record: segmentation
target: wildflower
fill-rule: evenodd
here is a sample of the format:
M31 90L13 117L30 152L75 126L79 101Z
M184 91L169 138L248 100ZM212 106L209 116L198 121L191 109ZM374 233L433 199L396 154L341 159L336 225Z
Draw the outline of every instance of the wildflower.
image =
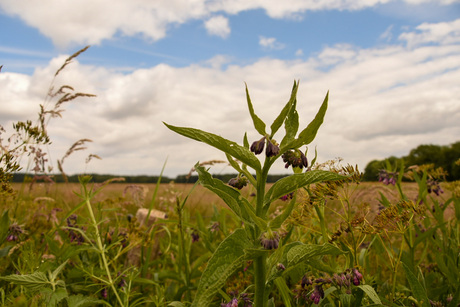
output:
M273 157L278 155L280 150L280 149L274 140L268 140L267 145L266 152L266 156L269 157Z
M7 241L10 242L14 242L19 240L19 236L25 232L22 228L21 226L16 223L14 223L10 225L8 230L8 234L6 238Z
M291 193L284 195L280 198L281 200L286 201L292 199L293 197L294 192L291 192Z
M108 296L108 292L107 288L103 288L101 292L101 295L105 300Z
M305 274L302 278L301 285L302 288L306 288L305 287L313 284L310 278L308 278Z
M278 270L283 271L287 268L281 263L278 263L276 267L277 267Z
M427 187L428 193L434 192L432 193L434 193L438 196L444 192L441 187L438 181L436 180L431 179L427 180Z
M324 291L322 287L322 285L315 285L315 288L313 293L311 294L310 299L316 304L318 304L323 297L324 299Z
M379 171L379 182L383 182L385 185L389 185L390 184L395 185L396 181L396 176L397 178L398 174L397 172L388 172L387 170L383 170L383 169Z
M253 142L253 143L250 148L251 152L253 152L257 155L259 154L263 151L265 143L265 136L258 141Z
M79 245L80 245L85 242L85 240L81 233L72 229L68 229L70 242L75 242ZM77 215L75 214L73 214L67 218L67 226L70 228L81 228L76 225L77 220Z
M121 277L120 281L118 282L118 286L121 290L122 289L127 285L126 280L122 277L125 277L124 273ZM118 277L119 276L122 274L118 273Z
M198 232L196 230L193 230L192 234L191 232L192 242L193 243L199 241L200 237Z
M226 304L224 303L221 304L221 307L238 307L238 300L235 298L233 298L230 302Z
M231 186L240 190L248 184L248 180L246 177L242 176L238 176L238 177L230 179L228 183Z
M360 285L360 282L363 278L362 274L359 272L357 268L355 268L352 270L353 274L353 284L356 286Z
M269 250L278 248L279 241L280 239L279 234L275 231L273 232L269 231L264 234L261 239L261 243L264 248Z
M294 150L290 150L286 152L282 155L283 160L286 164L285 163L285 168L287 168L291 165L294 169L296 167L302 169L303 167L307 168L308 166L308 160L303 152L298 149Z
M218 232L220 228L220 224L219 222L215 222L209 227L211 228L209 228L211 232Z

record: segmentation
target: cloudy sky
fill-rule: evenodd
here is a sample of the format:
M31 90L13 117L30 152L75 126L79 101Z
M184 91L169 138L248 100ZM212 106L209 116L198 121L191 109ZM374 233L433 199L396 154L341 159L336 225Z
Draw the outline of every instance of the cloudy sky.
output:
M0 123L6 130L3 139L12 134L12 122L28 119L36 120L40 103L51 109L54 102L45 99L54 74L68 56L87 45L92 46L62 71L54 82L55 87L67 84L73 86L76 91L95 94L97 98L82 98L63 104L63 117L50 119L48 130L53 144L46 148L51 165L57 168L56 162L76 140L87 138L93 140L85 151L75 153L65 161L64 168L68 173L91 172L125 175L136 174L158 174L167 158L165 174L171 176L187 173L196 162L225 158L220 152L205 145L174 134L163 125L162 121L179 126L189 126L212 132L240 143L246 131L250 141L258 139L248 115L244 87L247 83L256 112L269 126L288 99L293 81L300 80L298 107L301 126L306 126L314 116L329 89L330 93L328 113L315 141L310 146L309 159L317 146L320 161L342 157L345 163L356 164L363 170L369 161L394 155L401 157L420 144L446 145L460 140L460 0L390 0L146 0L64 0L58 1L0 0L0 99ZM232 172L228 166L215 166L212 172L221 173ZM86 164L84 159L91 153L103 158ZM285 173L281 160L274 171Z

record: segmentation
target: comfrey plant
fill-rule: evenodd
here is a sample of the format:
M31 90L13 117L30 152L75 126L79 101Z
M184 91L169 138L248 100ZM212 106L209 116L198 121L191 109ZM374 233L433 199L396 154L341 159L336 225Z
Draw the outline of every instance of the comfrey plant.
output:
M303 244L299 242L287 243L288 237L280 231L281 225L290 215L296 204L296 191L312 183L344 179L342 175L322 170L309 170L307 158L300 148L313 141L326 113L328 101L328 93L317 114L307 127L298 133L299 127L299 117L296 110L298 83L295 81L290 98L267 132L266 124L255 113L247 88L246 93L248 108L256 130L262 137L250 145L245 133L242 146L215 134L192 128L174 126L164 123L168 128L177 133L212 146L224 152L230 165L240 174L227 184L215 178L202 166L198 162L195 166L201 184L219 196L237 216L242 226L225 238L215 251L201 277L192 306L210 306L212 301L225 285L227 279L240 270L249 262L253 262L254 274L254 285L245 290L252 296L254 307L267 306L268 302L273 303L274 299L269 297L276 287L286 305L290 299L290 292L282 272L295 269L310 259L324 255L339 255L343 252L336 247L327 243L322 245ZM292 166L294 173L277 181L266 191L267 177L272 166L281 156L286 167ZM272 202L289 194L290 202L276 218L269 220L268 215ZM239 190L248 184L253 185L256 191L255 204L244 197ZM284 124L285 133L278 143L275 139L275 135ZM265 152L263 162L256 156ZM281 263L284 270L279 269Z

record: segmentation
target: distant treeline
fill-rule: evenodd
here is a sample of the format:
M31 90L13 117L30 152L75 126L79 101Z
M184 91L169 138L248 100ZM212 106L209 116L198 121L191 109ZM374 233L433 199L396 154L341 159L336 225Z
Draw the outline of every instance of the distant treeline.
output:
M449 181L460 180L460 141L449 145L440 146L438 145L420 145L414 149L411 150L407 156L399 157L395 157L393 156L383 160L374 160L368 163L365 169L363 180L368 181L374 181L378 180L379 170L386 168L386 160L388 160L393 167L400 164L402 160L406 167L414 165L432 164L436 167L442 167L449 175L445 178Z
M158 183L159 176L138 175L134 176L121 176L105 174L87 174L92 176L93 182L99 183L108 180L115 178L124 178L123 182L128 183ZM179 175L174 178L163 176L161 178L161 183L168 183L172 181L176 183L194 183L198 180L198 176L194 175L190 176L186 175ZM34 175L33 174L19 173L15 173L12 180L14 182L29 182L33 179ZM227 182L232 178L236 177L238 174L213 174L213 177L221 180ZM269 175L267 181L271 183L275 182L280 179L287 176L287 174L283 175ZM54 182L59 183L65 182L63 176L59 174L50 175L50 176ZM67 177L68 182L75 183L79 183L78 177L81 175L72 175Z

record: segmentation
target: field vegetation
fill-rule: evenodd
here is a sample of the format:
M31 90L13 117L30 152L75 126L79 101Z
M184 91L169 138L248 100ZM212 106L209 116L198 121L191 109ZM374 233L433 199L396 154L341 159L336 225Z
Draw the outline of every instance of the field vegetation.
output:
M245 133L240 144L202 130L165 124L171 131L221 150L237 174L224 182L212 175L212 162L196 163L193 173L199 178L195 184L163 183L161 174L156 184L135 184L123 182L123 178L113 178L98 184L88 175L79 175L79 183L70 183L64 170L65 160L74 151L83 150L88 139L79 139L57 163L64 183L56 183L50 175L45 148L51 142L45 127L50 119L61 116L62 104L78 98L89 98L93 95L75 91L71 86L51 87L36 123L29 121L15 123L13 134L1 142L0 257L0 306L229 306L263 307L284 306L460 306L460 181L446 182L446 171L434 165L406 165L404 160L388 160L378 171L378 182L361 182L362 174L358 168L338 160L321 163L305 147L313 141L327 111L328 93L309 126L299 129L299 116L296 111L298 82L294 82L290 97L275 120L269 127L257 116L246 87L248 112L261 139L249 141ZM11 183L12 175L21 168L19 161L24 156L31 157L33 177L21 183ZM270 168L275 163L284 163L290 175L269 184ZM55 76L71 62L83 49L67 59ZM89 154L88 161L99 156Z

